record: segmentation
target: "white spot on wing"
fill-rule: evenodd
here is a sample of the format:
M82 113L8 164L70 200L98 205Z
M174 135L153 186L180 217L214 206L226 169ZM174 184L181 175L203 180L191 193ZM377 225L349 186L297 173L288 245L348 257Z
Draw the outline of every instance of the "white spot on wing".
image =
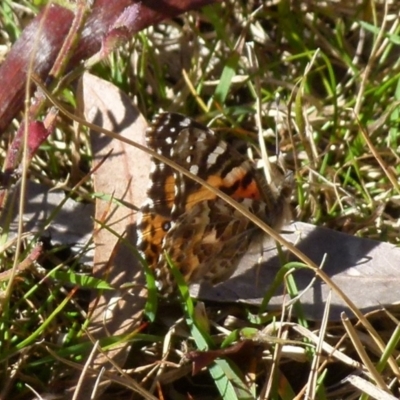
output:
M222 141L209 155L207 159L207 166L209 167L215 164L219 155L222 155L226 150L226 146Z
M209 154L207 160L207 167L210 167L215 164L218 156L218 154L217 154L213 152Z
M207 139L208 135L208 133L206 134L205 132L201 132L201 134L200 134L198 139L199 141L203 141Z
M157 171L158 167L155 163L151 163L150 170L150 174L153 174Z
M180 123L181 128L182 127L186 127L190 125L191 124L191 120L192 119L187 118L183 119Z
M195 175L198 175L199 169L200 168L196 165L192 165L190 168L190 172Z
M237 180L242 178L245 173L247 172L248 168L246 168L246 164L242 163L243 164L238 167L233 168L224 178L224 182L228 185L230 185L234 184Z

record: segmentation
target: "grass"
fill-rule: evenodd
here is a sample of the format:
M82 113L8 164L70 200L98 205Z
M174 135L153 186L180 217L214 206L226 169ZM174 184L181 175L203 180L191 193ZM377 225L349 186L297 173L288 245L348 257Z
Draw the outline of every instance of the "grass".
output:
M257 140L257 101L261 107L268 151L273 153L275 146L274 131L278 133L279 145L288 168L294 172L296 187L292 199L293 218L362 237L399 244L400 191L399 128L400 72L398 56L399 32L396 3L361 2L349 5L345 2L290 2L283 0L258 9L259 1L216 4L149 28L116 50L105 62L95 65L92 72L114 83L130 96L148 121L160 110L176 111L193 117L227 136L235 135L255 144ZM206 304L206 312L188 297L183 284L181 305L159 304L158 314L140 332L108 338L100 342L104 348L129 341L133 348L125 373L106 375L114 385L108 390L123 399L140 383L157 398L289 399L298 398L368 398L356 385L362 384L399 397L399 372L395 360L398 354L399 331L397 315L382 310L368 317L369 329L355 321L309 321L304 317L262 311L242 305ZM84 332L88 322L85 310L87 297L75 299L77 287L108 288L93 278L77 282L77 275L83 269L72 255L65 257L52 248L46 257L52 267L23 273L5 305L0 321L2 398L32 398L28 385L41 393L66 387L78 365L81 369L93 345ZM29 170L31 179L53 187L62 185L68 192L90 168L90 152L85 134L75 135L73 125L61 116L57 131L35 156ZM11 10L8 2L0 5L4 28L2 45L7 46L21 33L23 14ZM15 241L3 246L0 260L3 270L8 270L14 261ZM18 262L28 260L36 245L37 235L25 238ZM75 196L78 200L90 198L93 190L89 181L77 189ZM1 137L0 156L3 161L12 132ZM74 105L74 92L68 87L59 97L69 104ZM253 42L257 68L248 54L246 42ZM251 338L247 348L230 348L244 338ZM185 360L190 359L201 372L191 377L191 364ZM296 282L290 282L290 289L296 294ZM275 100L278 93L280 98L278 114ZM3 243L8 239L3 226Z

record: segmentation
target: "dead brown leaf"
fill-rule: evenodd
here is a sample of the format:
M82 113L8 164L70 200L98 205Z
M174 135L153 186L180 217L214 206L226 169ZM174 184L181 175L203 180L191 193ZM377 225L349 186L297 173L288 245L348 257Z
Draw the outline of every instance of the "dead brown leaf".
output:
M363 312L398 303L398 288L400 284L398 269L400 262L400 249L393 244L357 237L332 230L300 222L296 222L284 229L288 232L282 235L291 242L325 271L325 272L355 304ZM263 253L261 258L261 246L256 246L243 257L238 269L231 279L213 288L207 286L193 287L191 293L205 300L228 302L241 302L254 305L260 305L266 292L270 287L281 265L274 243L266 237L262 244ZM295 279L299 292L304 291L299 300L307 317L313 320L321 320L330 290L329 285L317 278L312 284L314 273L307 268L294 271ZM339 320L341 312L349 312L349 308L338 295L332 292L329 320ZM288 303L289 299L282 285L272 298L269 304L272 308L281 309L283 304ZM287 261L295 261L292 256L288 255Z
M90 305L91 323L88 330L96 340L108 336L121 335L133 332L138 327L142 317L146 296L143 286L144 278L142 269L131 247L136 243L135 219L137 206L143 201L149 172L149 158L141 151L123 142L92 131L91 140L94 162L94 167L103 160L105 162L94 172L94 183L96 195L95 218L96 224L94 237L95 247L93 275L108 281L115 291L108 291L93 299ZM140 113L127 96L110 83L86 73L80 83L80 92L83 114L86 120L91 123L143 144L146 122ZM109 368L108 357L115 363L122 367L128 353L127 345L123 343L119 347L107 352L106 358L101 353L94 361L95 366ZM83 398L89 394L93 386L86 383L79 393ZM134 288L130 290L120 289L122 285L132 282Z

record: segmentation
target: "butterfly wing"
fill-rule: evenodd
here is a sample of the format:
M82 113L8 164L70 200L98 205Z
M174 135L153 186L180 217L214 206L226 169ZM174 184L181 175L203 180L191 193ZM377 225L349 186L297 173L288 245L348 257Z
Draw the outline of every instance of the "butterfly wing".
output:
M175 266L189 283L205 281L215 284L226 279L235 271L237 264L249 245L252 238L257 231L246 217L222 200L216 199L199 202L179 217L175 224L165 236L163 243L163 248L169 255ZM162 288L170 288L174 286L169 273L169 269L165 259L160 257L156 267L157 277L161 283Z
M200 185L181 174L156 158L152 156L151 161L150 184L147 191L147 200L141 207L137 222L138 242L138 248L142 253L150 267L155 268L158 259L163 253L162 243L166 234L180 215L182 215L189 206L200 200L199 193ZM163 156L171 159L184 168L203 178L206 176L207 154L218 146L219 141L211 130L180 114L164 113L155 117L153 122L146 132L146 140L148 147ZM212 197L211 192L207 191L207 197ZM189 194L195 197L188 199Z
M249 232L254 231L254 227L243 215L220 199L211 191L155 158L152 158L150 185L147 192L148 199L142 207L138 222L138 247L155 273L162 291L169 292L174 288L169 270L164 258L164 250L170 255L176 267L181 271L187 282L206 280L214 283L223 280L233 272L240 258L247 249L251 239ZM171 159L179 165L240 202L273 227L278 225L283 218L283 194L272 190L266 182L264 176L240 153L232 146L216 137L213 131L187 117L177 114L164 113L156 117L146 136L148 146L159 154Z

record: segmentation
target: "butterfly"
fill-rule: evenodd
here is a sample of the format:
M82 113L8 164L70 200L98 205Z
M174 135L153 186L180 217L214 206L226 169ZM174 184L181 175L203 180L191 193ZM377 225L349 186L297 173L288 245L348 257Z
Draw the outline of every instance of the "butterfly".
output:
M165 254L167 253L188 284L205 281L215 284L227 279L235 271L240 260L260 230L244 215L207 188L152 156L151 163L150 184L147 190L147 198L140 210L137 223L138 242L137 247L154 273L158 287L163 294L169 294L174 291L175 285ZM233 145L221 139L214 131L186 116L174 113L163 113L156 116L146 133L146 145L155 152L172 160L180 166L230 196L274 229L279 230L290 215L288 200L292 191L292 180L273 164L273 182L268 183L262 170L258 169L253 161L249 159Z

